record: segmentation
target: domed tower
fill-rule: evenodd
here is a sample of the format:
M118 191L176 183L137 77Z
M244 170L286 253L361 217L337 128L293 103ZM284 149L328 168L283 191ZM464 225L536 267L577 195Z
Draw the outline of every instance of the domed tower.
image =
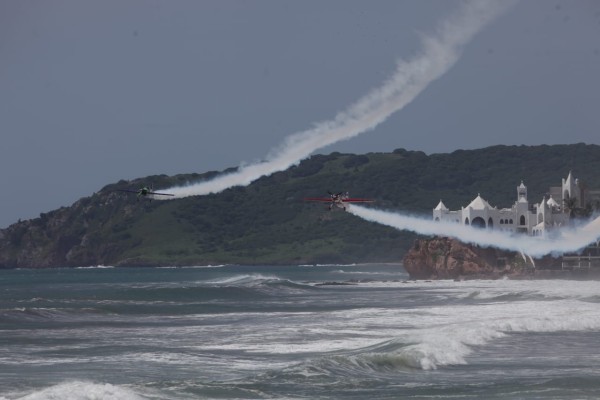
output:
M524 184L522 180L521 183L517 188L517 192L518 194L517 198L517 202L523 201L527 202L527 188Z
M522 181L521 183L517 188L518 197L513 209L515 213L516 222L515 220L516 228L517 232L529 233L530 226L532 226L534 221L529 220L530 215L529 210L529 204L527 198L527 188Z

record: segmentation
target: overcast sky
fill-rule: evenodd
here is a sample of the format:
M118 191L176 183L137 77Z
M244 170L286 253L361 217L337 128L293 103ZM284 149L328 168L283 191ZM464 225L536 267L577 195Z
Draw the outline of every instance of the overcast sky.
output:
M391 76L398 60L408 59L420 50L420 36L434 31L438 22L458 7L458 0L354 1L343 0L309 1L57 0L0 0L0 227L67 205L109 183L156 174L175 174L218 170L262 159L287 136L331 118ZM399 148L435 153L505 144L600 143L600 1L526 0L520 2L476 36L450 71L431 84L414 101L371 132L320 150L319 153L389 151Z

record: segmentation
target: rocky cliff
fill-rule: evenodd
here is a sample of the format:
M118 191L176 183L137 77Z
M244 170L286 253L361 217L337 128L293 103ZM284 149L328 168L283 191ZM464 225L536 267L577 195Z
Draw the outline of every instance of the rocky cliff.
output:
M444 237L436 237L428 239L417 239L412 247L406 254L403 260L404 266L412 279L448 279L481 278L519 277L534 275L534 262L536 267L552 268L556 260L549 258L532 260L526 259L520 254L492 248L484 248L472 245L466 245L456 240Z
M31 268L64 267L98 265L110 261L112 255L120 250L118 240L102 240L109 235L101 236L104 225L108 226L110 232L115 223L111 221L111 217L118 213L120 218L136 211L133 205L125 205L120 209L112 206L111 202L117 198L117 194L113 193L109 195L96 195L80 199L70 207L65 207L46 213L42 213L39 218L19 222L0 231L0 268Z

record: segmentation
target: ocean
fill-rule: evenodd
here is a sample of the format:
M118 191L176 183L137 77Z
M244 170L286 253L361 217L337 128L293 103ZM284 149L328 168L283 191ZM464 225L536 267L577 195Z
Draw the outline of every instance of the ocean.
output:
M180 268L96 268L0 271L0 399L342 399L599 399L600 391L600 281L535 280L410 281L400 265L325 265L321 266L215 266Z

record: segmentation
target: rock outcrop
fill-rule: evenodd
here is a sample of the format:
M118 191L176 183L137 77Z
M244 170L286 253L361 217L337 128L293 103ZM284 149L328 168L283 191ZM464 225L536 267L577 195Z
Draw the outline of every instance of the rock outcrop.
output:
M543 262L543 260L535 260L525 259L521 254L490 248L484 248L472 245L466 245L456 240L445 237L436 237L429 239L417 239L412 247L406 254L403 260L404 267L412 279L452 279L475 278L499 278L505 276L515 277L532 274L534 263Z

